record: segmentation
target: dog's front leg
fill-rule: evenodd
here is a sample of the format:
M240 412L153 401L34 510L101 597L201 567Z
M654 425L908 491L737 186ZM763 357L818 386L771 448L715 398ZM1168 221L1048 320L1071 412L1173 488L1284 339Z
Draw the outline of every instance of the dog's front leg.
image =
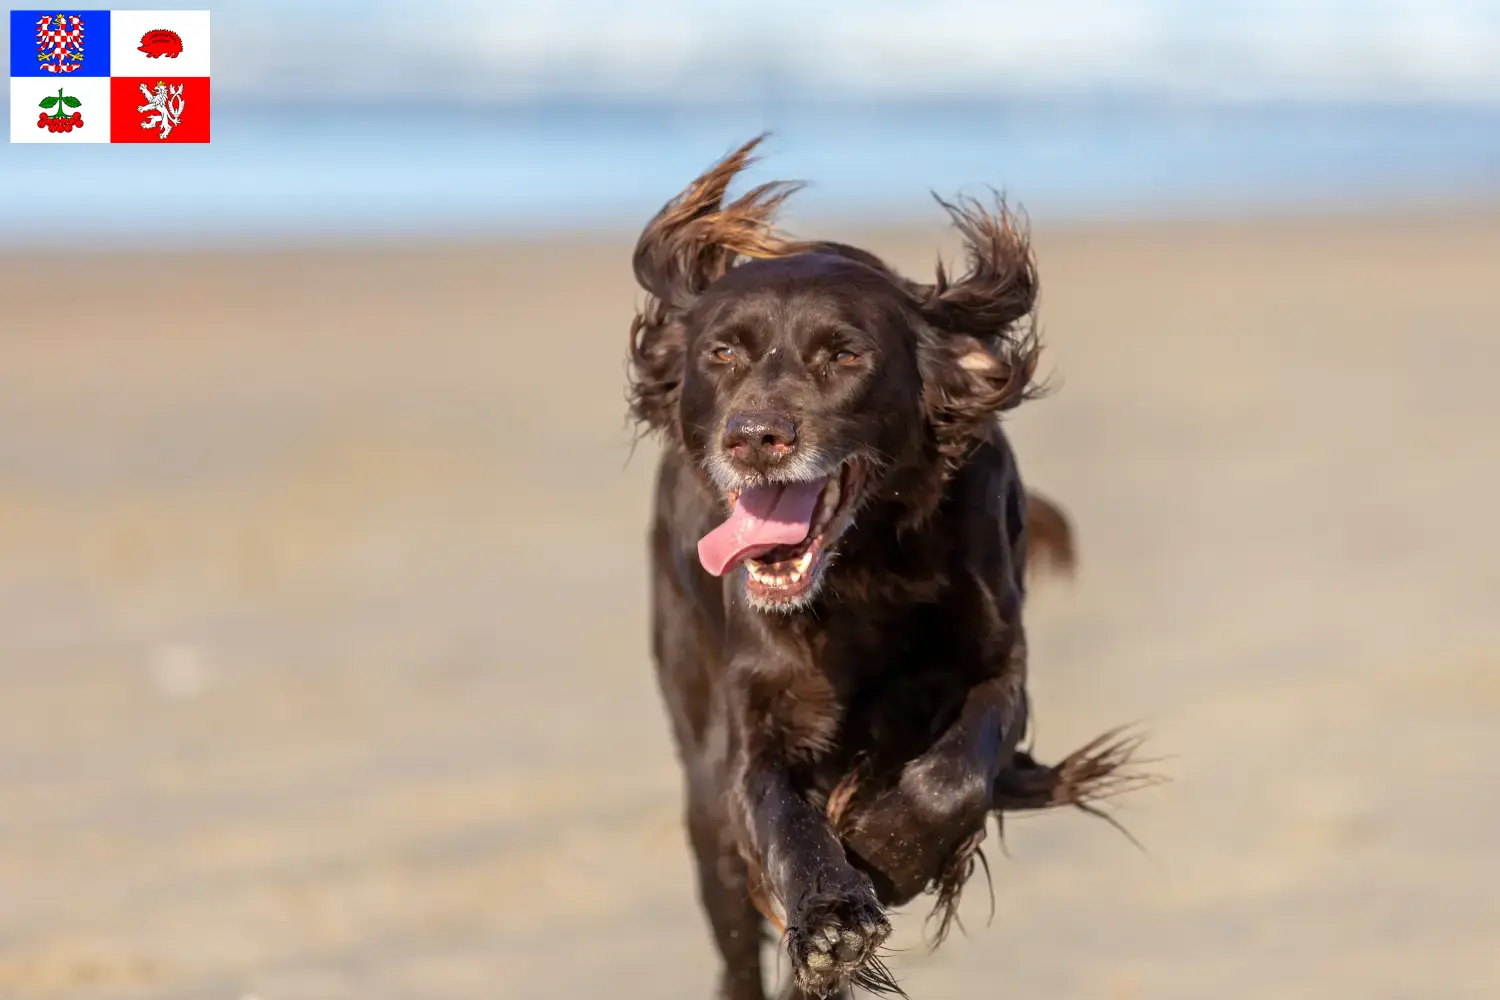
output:
M910 900L936 882L940 892L955 895L966 875L967 858L983 837L997 776L1009 765L1027 723L1027 703L1021 671L1008 669L969 690L958 714L930 748L904 766L895 785L851 809L841 819L840 836L867 865L883 874L892 904Z
M1021 620L1023 595L1018 586L999 595L993 604L988 599L980 603L991 614L974 675L978 681L968 688L958 713L928 750L907 764L900 777L898 792L903 810L909 810L919 829L926 828L927 836L919 838L938 848L934 841L962 842L973 836L982 837L997 777L1011 764L1014 753L1028 726L1029 705L1025 686L1028 674L1028 643Z
M797 985L807 996L824 997L837 992L847 981L881 983L886 974L873 953L891 932L889 924L868 877L852 867L821 809L814 808L794 785L792 753L796 735L775 710L785 703L779 697L751 698L740 713L741 743L734 793L749 863L759 869L757 881L779 902L785 915L786 941Z
M1024 733L1028 718L1028 702L1019 671L1007 670L1002 674L969 690L959 715L929 750L908 764L900 775L900 792L920 817L932 825L956 831L981 824L991 807L992 789L999 774L1010 765L1015 750Z

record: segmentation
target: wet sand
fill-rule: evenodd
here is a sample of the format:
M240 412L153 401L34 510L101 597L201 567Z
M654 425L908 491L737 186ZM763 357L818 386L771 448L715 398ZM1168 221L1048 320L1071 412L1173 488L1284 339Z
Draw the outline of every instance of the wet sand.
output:
M678 779L645 650L643 539L653 448L630 449L622 401L623 343L633 301L626 237L541 243L241 254L8 257L0 276L0 917L0 997L132 1000L450 1000L508 997L703 998L715 974L679 824ZM1500 996L1500 613L1500 467L1493 435L1500 426L1500 214L1040 230L1044 322L1058 390L1010 422L1029 481L1067 504L1081 534L1079 579L1037 589L1031 611L1038 754L1053 757L1119 722L1143 720L1172 784L1133 796L1119 813L1149 854L1087 816L1055 813L1010 824L1007 857L992 846L996 915L977 886L963 908L970 933L927 955L920 906L898 916L895 969L915 1000L975 996L1104 998L1485 998ZM931 231L836 231L923 273L946 237Z

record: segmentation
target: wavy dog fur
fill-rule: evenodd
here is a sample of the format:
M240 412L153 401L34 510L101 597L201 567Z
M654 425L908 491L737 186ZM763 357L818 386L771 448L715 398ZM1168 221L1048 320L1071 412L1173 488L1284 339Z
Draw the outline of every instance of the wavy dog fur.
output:
M775 212L800 185L773 181L726 201L729 184L753 159L758 137L731 153L664 206L642 231L632 263L645 298L630 327L628 401L635 423L663 440L650 540L653 655L685 778L685 818L698 868L700 898L724 964L719 995L735 1000L764 1000L759 943L767 924L783 931L795 997L826 997L854 987L900 993L881 958L889 908L932 893L937 944L953 924L962 890L977 868L990 816L1069 805L1094 813L1100 800L1150 780L1131 769L1138 738L1127 732L1109 733L1049 767L1019 747L1028 726L1027 653L1022 615L1028 573L1045 564L1070 573L1077 559L1072 528L1060 505L1025 489L998 417L1038 394L1037 268L1025 228L1005 204L939 200L964 244L964 267L956 275L939 263L930 283L906 278L863 249L835 242L795 240L775 227ZM696 542L731 509L723 489L741 473L720 442L728 420L748 400L797 432L789 469L851 462L863 471L856 506L814 597L771 615L748 598L743 570L712 577L697 563ZM819 337L853 337L849 364L834 366Z

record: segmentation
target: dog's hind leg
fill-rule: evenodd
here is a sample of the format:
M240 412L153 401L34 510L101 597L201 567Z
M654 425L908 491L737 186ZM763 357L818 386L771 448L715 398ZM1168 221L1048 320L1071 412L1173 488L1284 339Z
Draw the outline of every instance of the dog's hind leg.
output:
M998 813L1041 810L1069 806L1100 816L1099 803L1130 791L1156 784L1163 780L1160 776L1140 769L1137 753L1144 741L1144 735L1127 726L1105 733L1069 755L1056 765L1042 765L1025 751L1018 750L1013 754L1010 766L996 777L992 790L992 809Z
M689 793L687 823L697 869L700 899L710 924L723 965L718 997L722 1000L764 1000L761 961L763 918L754 905L748 884L746 867L735 846L735 840L724 816L722 805L704 793Z

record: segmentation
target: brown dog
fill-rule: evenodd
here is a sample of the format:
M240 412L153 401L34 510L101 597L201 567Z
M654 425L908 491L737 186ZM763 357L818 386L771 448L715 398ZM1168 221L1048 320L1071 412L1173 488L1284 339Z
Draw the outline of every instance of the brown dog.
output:
M997 415L1032 396L1039 344L1029 323L1038 285L1028 243L1007 210L944 204L967 244L968 273L952 281L940 265L931 285L905 279L862 250L840 244L791 241L771 228L772 215L794 186L768 183L725 205L728 182L747 164L758 138L733 153L666 205L645 228L634 254L635 275L648 296L631 329L631 415L664 439L650 540L654 657L685 775L687 823L698 866L701 898L724 963L722 997L763 1000L760 948L765 917L784 930L797 996L825 997L854 985L899 992L876 953L890 930L884 908L935 893L941 941L976 861L991 813L1064 804L1083 806L1119 788L1134 741L1106 736L1051 768L1017 749L1028 723L1023 605L1028 554L1072 566L1072 534L1059 508L1025 491Z

